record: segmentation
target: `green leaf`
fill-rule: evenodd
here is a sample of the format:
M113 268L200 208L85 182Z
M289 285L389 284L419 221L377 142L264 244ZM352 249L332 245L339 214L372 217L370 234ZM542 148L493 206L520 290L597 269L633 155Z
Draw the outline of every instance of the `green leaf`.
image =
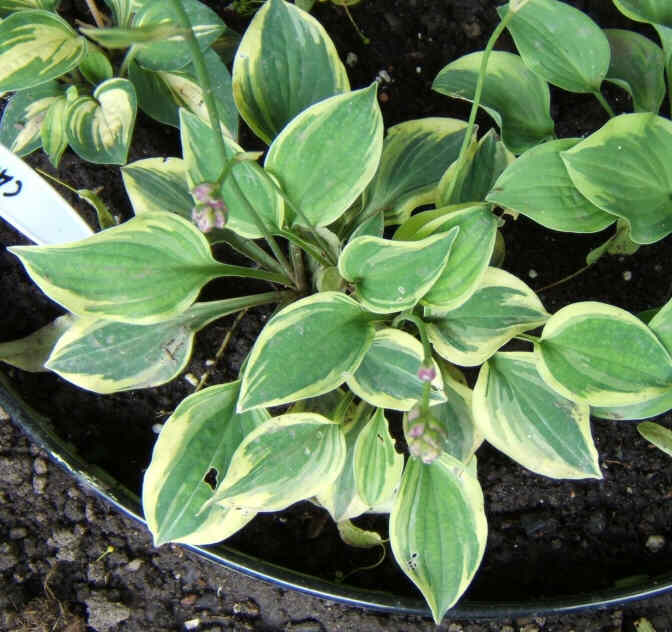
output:
M508 26L517 48L526 66L550 83L570 92L587 93L598 91L608 71L610 60L609 42L597 24L583 12L563 2L556 0L534 0L516 11ZM509 4L497 9L501 18L509 11Z
M183 160L178 158L150 158L137 161L124 166L121 171L125 189L133 207L134 213L138 215L149 212L163 212L168 211L175 212L190 221L194 202L190 193L186 175L186 169Z
M143 0L104 0L105 4L112 10L114 24L120 27L125 27L129 26L133 11L139 7L143 2Z
M46 83L76 68L86 53L86 40L78 35L64 20L54 13L42 10L25 10L11 15L0 22L0 91L23 90Z
M435 235L417 241L403 242L367 236L359 237L350 242L343 251L339 259L339 272L343 278L355 284L358 296L366 308L376 313L393 313L412 308L428 291L439 277L446 264L459 229L454 228L447 232Z
M244 438L269 419L268 413L264 410L238 414L234 411L240 382L234 382L207 388L184 399L164 425L154 448L150 465L144 476L142 495L144 514L156 546L169 542L180 542L197 545L213 543L225 539L240 529L255 516L255 512L236 508L227 508L216 505L201 513L201 507L213 497L213 490L205 479L209 473L215 473L218 479L223 479L228 469L234 452Z
M481 101L481 106L495 121L501 130L503 142L514 153L519 154L552 136L554 131L554 123L550 116L550 92L546 82L527 68L519 56L501 51L493 51L488 61L486 78L484 83ZM474 95L482 59L482 51L464 56L445 66L435 78L432 89L438 92L455 98L472 101Z
M115 78L100 84L93 93L93 97L81 96L68 103L66 110L66 128L69 142L73 150L83 159L98 164L116 164L123 165L126 161L134 126L137 109L136 95L132 83L125 79Z
M597 207L584 197L574 185L560 154L575 146L581 139L560 139L546 142L525 152L502 173L487 196L487 201L521 214L548 228L564 232L585 233L598 232L615 222L616 218Z
M577 401L584 401L593 406L618 406L641 403L661 394L672 385L672 359L668 352L652 331L636 317L625 310L598 302L581 302L566 306L551 317L544 328L540 342L534 346L540 360L538 368L543 379L554 389L564 396Z
M67 147L68 141L65 123L67 101L65 97L61 97L51 104L48 109L40 129L41 143L45 152L49 157L51 163L54 167L58 167L62 155Z
M355 373L347 378L347 385L358 397L375 406L394 410L409 411L423 397L424 383L418 378L418 371L423 361L424 356L422 344L410 334L393 328L385 328L377 331L374 340ZM435 402L446 401L442 391L443 385L438 366L434 366L438 375L432 382L430 401Z
M594 205L629 222L633 241L640 244L648 244L658 241L672 232L672 164L669 159L672 152L672 122L656 115L645 113L619 115L613 118L600 129L571 149L561 154L574 185Z
M446 401L435 405L430 408L431 415L439 424L444 431L443 451L463 463L469 463L474 454L483 441L482 433L475 423L472 411L472 391L465 385L452 378L445 369L442 369Z
M667 0L613 0L614 4L623 14L632 19L637 21L672 27L672 7Z
M496 132L492 128L483 136L479 142L474 141L468 151L467 158L460 173L456 173L457 161L444 173L438 186L436 206L441 207L459 203L483 201L497 179L507 166L514 161L515 157L497 137Z
M338 533L345 544L358 548L372 548L376 546L383 546L384 542L380 534L375 531L365 530L358 527L349 520L344 520L337 523Z
M0 0L0 15L4 16L15 11L20 11L26 9L42 9L48 11L56 11L60 3L60 0Z
M208 124L209 117L203 97L203 92L197 80L192 64L179 71L153 71L145 69L135 63L129 65L129 77L136 89L139 107L150 116L158 121L179 128L179 108L183 108L194 114ZM226 129L228 135L235 139L238 133L238 114L233 99L231 77L226 66L215 52L209 49L203 54L220 120Z
M672 387L660 394L652 397L645 401L629 405L615 406L591 406L591 415L598 418L616 421L625 421L647 419L656 417L672 410Z
M343 214L372 180L380 160L383 141L383 122L376 96L376 82L367 88L328 98L308 108L291 121L275 139L269 149L265 162L265 168L274 175L292 202L314 226L327 226ZM292 217L294 224L306 226L306 220L300 216Z
M120 322L98 318L83 318L78 320L58 342L48 360L47 367L68 381L80 387L94 392L106 394L129 390L154 387L172 380L184 370L190 358L195 333L214 320L253 306L270 302L278 297L274 292L210 302L196 303L181 314L160 322L147 325Z
M388 422L382 409L378 408L366 425L358 435L354 451L354 475L358 493L367 506L372 507L383 503L395 495L399 487L405 458L395 450L395 442L389 432Z
M242 383L239 410L278 405L323 394L341 385L349 375L356 371L373 340L375 331L359 304L345 295L337 292L323 292L300 300L284 308L268 322L259 336L249 356Z
M436 351L449 362L463 366L476 366L492 355L504 344L520 333L541 326L549 317L535 293L514 275L497 268L488 268L480 286L466 302L456 309L447 312L426 308L427 333Z
M82 33L101 46L108 49L125 49L135 45L147 45L153 43L165 41L172 37L181 37L179 27L173 23L167 23L132 28L118 27L101 28L93 27L80 27Z
M645 422L638 424L637 429L641 436L658 448L670 456L672 456L672 431L659 424L651 422Z
M57 318L52 322L23 338L6 342L0 344L0 361L4 362L25 371L34 372L41 372L46 371L44 365L58 340L75 321L75 317L69 314Z
M368 510L370 506L366 504L359 494L355 480L354 457L355 448L358 436L368 420L368 416L362 413L369 410L368 406L359 407L353 420L343 425L342 428L345 439L346 453L342 470L332 484L320 491L316 498L317 502L327 510L334 521L338 523L359 516Z
M611 82L625 90L631 95L635 112L649 112L658 113L666 93L665 80L665 60L663 52L660 47L644 36L632 31L617 29L606 29L604 32L608 39L611 49L611 61L606 80Z
M70 311L81 316L89 315L138 324L149 324L159 322L183 312L194 302L202 286L210 280L226 273L229 266L217 262L212 258L207 240L195 227L177 215L169 213L145 213L119 226L100 232L82 241L54 246L16 246L8 249L18 256L33 280L51 298L65 306Z
M434 620L438 625L446 611L457 601L471 581L483 556L487 534L487 524L483 506L483 495L477 479L458 461L445 454L428 466L415 458L409 459L404 472L402 484L390 516L390 539L393 553L400 567L421 591L431 609Z
M663 48L666 72L668 80L672 72L672 26L668 27L660 25L654 24L654 28L657 32Z
M434 202L437 184L444 172L458 157L466 127L465 123L456 119L433 117L404 122L390 128L384 140L382 154L376 175L363 194L363 206L359 217L368 217L375 214L384 215L386 223L391 224L404 222L417 206Z
M537 473L554 478L580 479L585 478L602 478L598 461L598 454L591 436L589 406L584 403L578 403L557 393L544 382L537 371L534 353L526 352L512 353L497 353L482 366L474 391L474 415L476 424L489 443L525 467Z
M243 118L256 135L269 145L286 124L310 106L329 97L349 91L350 87L346 71L330 38L320 23L310 15L281 0L270 0L260 8L245 33L235 56L233 70L233 86L235 102Z
M470 298L479 286L486 272L495 246L497 227L497 218L486 205L482 205L448 212L441 218L441 209L426 212L436 214L436 218L424 224L416 233L416 238L422 238L440 231L445 233L458 226L459 231L446 266L433 286L421 300L422 304L437 310L446 311L457 308Z
M63 98L63 91L58 82L52 81L36 87L17 92L10 98L4 109L0 126L0 142L18 156L24 156L39 148L41 144L41 130L43 122L51 105Z
M228 218L227 227L242 236L253 239L264 236L254 218L253 212L234 186L232 180L236 181L248 202L264 222L270 232L276 233L283 222L284 212L284 202L267 176L248 161L243 161L234 166L232 171L220 188L220 193L228 208ZM180 116L180 125L185 168L187 179L190 189L203 182L216 182L227 165L221 160L209 125L193 114L181 109ZM223 139L228 161L244 151L234 140L225 136Z
M93 44L89 43L87 47L87 53L79 66L79 70L86 80L94 86L114 77L114 71L112 65L107 57L98 47Z
M239 506L261 511L278 511L294 503L317 495L333 483L343 469L346 453L346 443L341 426L316 413L295 413L273 418L256 429L246 437L233 455L227 475L215 491L213 501L221 505L231 507Z
M188 45L183 36L177 35L158 41L145 44L137 44L130 51L139 65L151 70L163 70L170 71L182 68L191 62L192 58ZM189 19L200 48L203 52L218 39L228 28L214 11L198 0L180 0ZM147 2L140 7L133 21L133 28L152 27L163 25L171 27L178 22L170 2Z

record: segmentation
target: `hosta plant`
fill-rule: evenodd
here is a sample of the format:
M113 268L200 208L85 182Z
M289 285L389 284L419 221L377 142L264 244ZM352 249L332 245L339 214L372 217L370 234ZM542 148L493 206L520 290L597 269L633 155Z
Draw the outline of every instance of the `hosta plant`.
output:
M178 126L180 107L207 119L202 93L189 52L167 3L150 0L105 0L110 16L103 15L93 0L87 0L98 26L82 26L77 33L57 12L61 0L0 0L0 91L13 92L0 122L0 142L20 156L26 155L41 147L56 167L68 145L83 159L94 163L122 165L126 163L138 108L161 123ZM185 0L184 7L193 25L207 67L214 78L212 88L225 134L236 139L238 118L232 98L230 74L218 51L225 54L232 33L217 14L198 0Z
M349 522L366 512L389 513L389 541L397 563L422 592L437 622L467 588L483 557L487 528L475 452L484 440L540 476L574 479L602 477L590 427L590 413L609 420L646 419L672 408L672 302L639 318L616 306L591 301L571 304L550 315L530 286L502 268L503 242L499 231L507 215L523 215L551 230L586 234L612 228L603 245L589 254L589 264L606 253L631 253L672 233L672 122L658 114L670 68L670 17L662 2L616 2L626 15L655 22L666 48L629 31L602 31L590 18L560 0L517 0L500 8L501 21L485 51L457 59L441 70L433 86L440 92L474 102L470 121L431 117L408 121L384 131L374 84L354 91L327 33L310 15L283 0L270 0L256 13L235 54L232 77L236 110L268 149L264 153L244 151L221 125L221 111L209 88L217 79L189 25L188 2L164 2L189 50L208 114L207 120L186 108L178 110L183 157L144 159L121 169L136 217L75 244L12 248L36 283L71 313L29 338L0 347L2 357L31 371L45 367L80 387L102 393L157 386L179 375L187 365L195 333L217 318L263 304L276 306L233 382L200 388L181 403L162 427L143 486L144 511L155 542L213 543L235 533L260 512L276 511L306 499L330 512L346 542L379 544L383 539ZM609 112L611 120L586 138L555 138L548 82L569 91L593 93ZM267 291L219 301L198 301L201 288L211 279L235 276L268 282ZM630 91L635 112L614 116L600 89L605 80ZM249 268L215 260L211 245L224 241L251 260ZM496 38L508 26L520 54L492 51ZM499 127L477 136L473 119L482 106ZM480 367L475 384L468 385L459 367ZM129 39L146 31L133 22L126 30ZM392 436L404 436L405 457Z

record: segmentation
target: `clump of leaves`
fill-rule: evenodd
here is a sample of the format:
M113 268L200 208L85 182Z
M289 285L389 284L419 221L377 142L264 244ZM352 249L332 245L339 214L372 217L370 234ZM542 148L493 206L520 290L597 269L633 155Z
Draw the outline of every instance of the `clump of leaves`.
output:
M78 386L103 393L154 386L176 377L186 366L195 333L213 320L255 305L277 304L276 311L258 337L236 381L198 390L179 405L161 431L142 489L145 515L156 542L211 543L230 536L260 512L279 510L307 498L327 509L348 541L380 544L380 538L360 533L349 521L367 511L390 513L390 546L400 567L422 591L437 623L470 584L484 552L487 528L475 452L484 439L531 471L554 478L602 478L591 433L590 414L613 420L649 418L672 408L672 302L647 314L648 323L618 307L591 301L567 305L551 316L530 287L502 268L501 211L524 215L552 230L587 234L615 227L615 233L589 256L589 265L607 252L631 253L672 233L672 123L658 114L670 72L672 18L663 2L616 2L626 15L655 23L665 48L629 31L603 31L582 12L558 0L519 0L500 8L501 21L485 51L457 59L438 73L434 89L473 102L470 121L431 117L398 124L384 133L374 85L353 91L331 40L317 21L285 0L269 0L256 15L240 43L233 62L233 94L238 112L258 137L269 145L262 164L222 130L218 105L207 86L218 78L193 34L180 1L161 4L179 27L201 85L208 120L185 108L178 111L183 157L143 159L121 169L137 217L73 245L12 248L38 285L73 314L25 342L33 356L41 348L45 366ZM585 139L555 139L548 82L570 91L591 93L612 113L600 91L603 81L618 83L632 94L635 113L618 115ZM220 301L198 302L200 287L215 277L240 276L269 282L271 291ZM225 241L250 259L250 268L215 261L209 246ZM398 454L387 421L400 414L409 457ZM482 106L500 128L476 137L473 119ZM508 26L520 54L493 52L494 41ZM459 368L481 366L474 387L469 387ZM529 351L502 351L514 337L530 344ZM144 25L133 23L127 37L137 37ZM268 409L286 405L286 413L273 416ZM21 355L15 342L10 362Z

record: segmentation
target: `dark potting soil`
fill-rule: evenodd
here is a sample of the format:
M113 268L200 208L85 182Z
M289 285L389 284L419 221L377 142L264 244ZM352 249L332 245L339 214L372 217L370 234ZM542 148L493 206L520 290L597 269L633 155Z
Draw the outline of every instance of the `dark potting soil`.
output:
M526 599L608 587L627 577L658 574L668 570L672 541L672 462L637 435L636 424L592 421L604 480L556 481L530 473L488 446L479 449L479 477L484 488L489 527L487 549L483 564L467 595L471 599ZM380 76L380 103L387 126L412 118L443 115L467 119L469 106L430 91L432 79L445 64L463 54L482 49L496 22L495 2L488 0L366 0L350 10L371 43L365 46L339 7L319 3L314 12L334 40L343 59L349 58L351 86L361 88ZM51 417L59 434L74 444L88 461L106 470L137 492L155 440L153 425L164 421L180 400L194 390L184 376L160 388L103 397L82 391L49 374L29 374L10 369L9 375L34 408ZM377 569L348 574L379 559L379 550L363 551L344 546L325 512L303 502L282 513L259 516L226 544L288 567L329 579L347 576L347 584L417 594L389 556ZM549 313L580 299L604 301L635 312L663 304L671 295L672 261L669 238L658 244L644 247L633 257L607 257L572 281L539 294ZM580 236L552 232L524 218L508 218L504 230L507 252L504 266L537 290L582 268L587 252L604 241L611 232ZM53 319L61 311L34 287L14 257L3 250L0 259L3 302L1 340L23 337ZM233 318L222 319L199 334L188 373L200 377L207 369L212 373L209 384L235 380L239 366L269 313L253 309L241 322L225 356L213 370L206 365L232 325ZM118 169L84 164L68 150L56 171L39 152L30 161L77 188L103 187L102 198L124 219L131 215ZM552 90L552 111L558 136L579 136L592 132L607 121L606 114L592 97ZM129 161L157 155L180 156L178 133L139 115ZM626 20L605 0L580 0L570 3L587 12L603 27L635 28L655 39L654 32ZM263 286L226 280L206 286L203 298L222 298L256 291ZM617 112L631 109L627 94L607 86L605 93ZM227 10L224 2L209 2L233 26L243 31L245 20ZM0 237L4 245L28 242L3 224ZM88 18L83 2L63 3L67 15ZM68 192L63 194L94 226L92 213ZM385 520L365 516L356 523L384 531ZM224 249L216 253L219 258L237 262L236 255ZM243 146L250 147L258 143L243 129ZM503 35L497 48L512 50L512 41ZM486 115L477 119L482 131L493 125ZM660 420L669 426L669 414Z

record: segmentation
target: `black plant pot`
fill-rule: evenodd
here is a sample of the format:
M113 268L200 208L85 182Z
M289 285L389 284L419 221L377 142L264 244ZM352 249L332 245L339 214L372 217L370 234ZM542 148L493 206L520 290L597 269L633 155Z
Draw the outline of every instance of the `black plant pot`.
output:
M325 580L270 563L223 545L207 547L184 546L201 557L223 566L272 583L280 587L299 591L345 604L394 613L429 616L429 610L421 599L397 595L387 592L363 589ZM7 376L0 372L0 405L32 440L49 454L52 460L65 470L82 485L126 515L144 524L139 498L102 469L88 464L73 447L57 436L49 419L31 408L16 392ZM625 579L612 588L561 596L555 598L514 601L477 601L463 600L449 613L456 618L499 618L567 613L573 611L619 606L631 601L657 596L672 589L672 572L658 576L630 581Z

